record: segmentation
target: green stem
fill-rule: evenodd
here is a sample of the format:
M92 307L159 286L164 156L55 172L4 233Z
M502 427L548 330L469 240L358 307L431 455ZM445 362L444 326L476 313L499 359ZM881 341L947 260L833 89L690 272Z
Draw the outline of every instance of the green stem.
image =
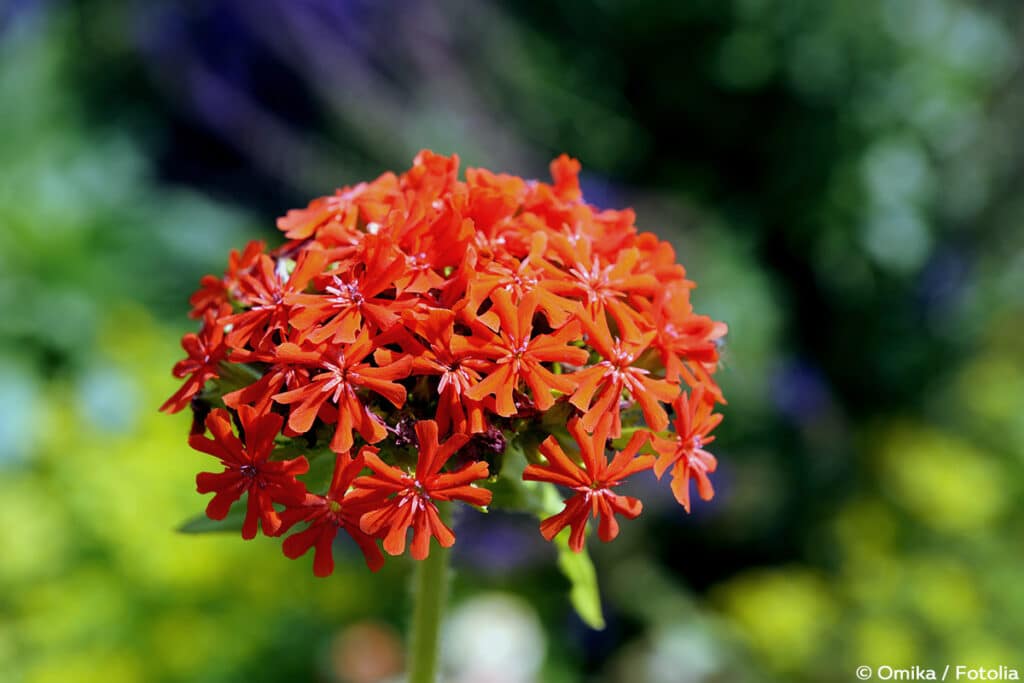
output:
M447 587L450 562L450 551L433 543L429 555L426 559L416 562L414 581L414 605L409 660L409 683L437 683L439 641L441 620L447 596ZM442 508L442 519L446 516Z

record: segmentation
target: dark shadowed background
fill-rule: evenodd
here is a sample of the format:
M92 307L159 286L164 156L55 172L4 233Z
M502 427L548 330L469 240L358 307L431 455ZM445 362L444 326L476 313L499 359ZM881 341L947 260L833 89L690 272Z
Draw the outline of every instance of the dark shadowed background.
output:
M548 160L564 151L582 160L585 198L600 207L636 207L639 225L673 241L697 288L695 306L731 327L719 380L729 400L716 445L716 497L687 515L652 478L639 483L647 508L611 546L593 545L609 626L591 632L573 614L552 554L528 517L467 515L460 523L446 680L464 683L852 681L856 666L1024 666L1024 350L1024 7L1012 0L634 0L505 2L306 0L112 1L0 0L0 499L0 681L315 681L355 683L396 680L406 624L408 563L396 560L372 577L348 545L334 577L315 580L308 557L289 562L274 541L175 534L175 525L204 508L192 479L205 458L186 447L189 418L155 412L177 385L171 376L191 292L201 274L223 269L228 250L256 237L279 243L274 218L334 188L407 167L419 148L460 155L463 164L545 178Z

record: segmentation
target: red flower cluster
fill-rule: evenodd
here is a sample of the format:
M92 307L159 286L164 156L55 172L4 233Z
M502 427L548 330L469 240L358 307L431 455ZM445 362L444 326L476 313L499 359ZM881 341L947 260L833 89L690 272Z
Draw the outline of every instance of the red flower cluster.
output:
M174 413L192 403L198 419L190 445L221 460L225 471L198 475L198 491L215 494L206 514L223 520L232 504L247 494L244 538L297 531L284 541L284 553L294 558L315 547L314 572L321 577L333 571L332 542L340 529L357 541L373 571L382 565L383 554L402 555L412 528L411 556L427 557L432 536L445 548L456 540L439 513L438 502L457 500L487 507L506 444L524 435L543 443L521 475L524 481L546 482L571 490L563 510L540 523L545 539L570 526L570 547L581 551L589 517L599 517L598 536L606 542L618 535L616 513L632 519L641 512L641 501L611 491L630 475L652 467L659 478L671 468L675 497L689 511L689 481L695 478L701 498L711 499L715 458L703 449L721 418L712 409L724 399L712 377L726 326L693 312L688 298L692 287L669 244L635 228L633 211L598 210L583 201L578 181L579 163L563 155L551 163L552 185L470 168L463 182L457 178L458 160L423 151L409 171L339 190L277 220L288 241L268 254L260 242L232 254L224 277L206 276L190 301L202 330L182 339L188 357L173 368L186 383L161 408ZM302 452L314 462L327 456L334 465L331 481L318 482ZM629 428L628 444L609 461L606 448Z

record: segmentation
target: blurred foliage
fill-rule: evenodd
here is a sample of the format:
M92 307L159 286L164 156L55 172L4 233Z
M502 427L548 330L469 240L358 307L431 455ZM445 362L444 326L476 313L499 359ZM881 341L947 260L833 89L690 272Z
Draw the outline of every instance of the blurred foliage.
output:
M174 523L197 506L191 483L201 459L180 446L187 419L170 419L149 409L135 410L131 427L113 430L90 419L89 409L63 380L45 388L46 410L36 428L42 436L30 468L8 471L0 483L0 494L14 513L14 521L4 527L5 560L0 564L0 583L4 597L0 663L3 680L48 681L251 680L261 672L263 658L273 658L278 677L305 676L317 667L324 643L316 643L315 634L344 619L371 616L379 619L396 617L394 600L366 590L370 578L354 563L343 565L335 582L317 582L304 564L282 561L274 544L229 542L228 537L197 537L172 534ZM156 405L173 385L161 370L175 354L173 339L139 309L119 307L109 310L94 353L129 383L148 377L159 378L145 385L136 384L136 407ZM400 581L393 571L378 580Z
M0 355L0 494L10 515L0 536L0 681L379 680L400 670L397 640L404 626L406 564L392 561L378 577L350 560L327 582L311 577L308 558L288 562L271 543L173 534L174 524L203 508L192 478L204 461L184 444L189 420L155 414L170 391L187 296L200 274L222 269L228 250L257 235L274 241L273 217L337 186L405 165L420 146L525 175L543 175L547 159L564 150L582 159L587 199L603 206L635 205L642 225L673 241L698 287L696 307L731 325L721 381L730 401L718 441L717 497L687 517L653 479L636 483L646 509L614 545L593 547L608 629L590 632L571 612L552 549L537 540L534 521L472 514L460 520L456 603L446 661L450 681L474 681L497 670L507 681L695 683L725 681L849 682L856 666L1024 665L1023 511L1024 465L1024 177L1021 6L1009 0L733 0L473 3L330 0L202 3L57 0L0 4ZM496 647L451 644L515 643L532 656L509 659ZM369 659L378 663L377 678L358 677Z
M98 364L94 340L111 302L141 300L159 310L181 311L181 293L202 273L219 267L228 246L244 239L240 211L207 201L194 191L162 187L153 182L151 168L138 146L121 131L89 129L83 125L66 67L76 56L63 50L61 39L72 28L26 8L16 24L6 27L0 41L0 225L0 306L7 314L0 318L0 431L5 446L3 459L23 457L31 451L35 435L22 427L31 422L34 409L42 400L35 378L73 378L94 412L111 427L119 427L118 405L104 405L103 401L119 401L133 408L130 387Z

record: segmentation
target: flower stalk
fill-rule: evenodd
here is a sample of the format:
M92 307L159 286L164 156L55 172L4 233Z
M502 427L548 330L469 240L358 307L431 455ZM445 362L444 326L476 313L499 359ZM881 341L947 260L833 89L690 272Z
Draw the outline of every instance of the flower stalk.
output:
M415 563L413 582L413 617L409 648L409 683L436 683L438 675L440 629L447 598L451 550L443 547L433 549L428 557ZM448 511L441 508L442 519L448 517Z

